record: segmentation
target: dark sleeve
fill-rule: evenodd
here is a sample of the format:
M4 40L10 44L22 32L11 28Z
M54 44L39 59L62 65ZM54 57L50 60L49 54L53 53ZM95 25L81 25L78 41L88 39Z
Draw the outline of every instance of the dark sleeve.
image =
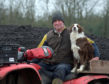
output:
M44 46L48 46L48 44L46 40L43 45Z
M97 43L92 43L93 46L95 50L94 51L94 55L95 57L99 57L100 59L100 53L97 45L95 44Z

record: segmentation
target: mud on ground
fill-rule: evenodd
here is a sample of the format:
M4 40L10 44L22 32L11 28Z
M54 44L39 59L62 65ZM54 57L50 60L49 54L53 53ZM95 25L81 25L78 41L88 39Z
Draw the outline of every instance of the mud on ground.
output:
M25 26L8 25L7 25L0 25L0 45L5 44L21 44L19 45L24 46L28 49L34 48L37 47L37 46L40 42L44 35L45 34L50 30L50 28L46 28L42 27L43 28L39 27L33 27L29 25ZM101 56L101 59L105 60L109 60L109 39L103 38L98 37L94 35L88 35L89 37L95 41L99 48Z

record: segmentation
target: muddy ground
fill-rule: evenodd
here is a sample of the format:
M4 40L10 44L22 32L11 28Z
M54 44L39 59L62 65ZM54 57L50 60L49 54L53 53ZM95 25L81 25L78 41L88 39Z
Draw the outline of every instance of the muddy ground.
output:
M25 26L8 25L0 25L0 45L5 44L21 44L19 45L24 46L28 49L34 48L37 47L38 43L40 42L43 37L43 36L46 32L50 30L50 28L46 28L42 27L44 28L37 27L33 27L29 25ZM95 41L99 48L101 56L101 59L105 60L109 60L109 39L103 38L98 37L94 35L88 35L89 37Z

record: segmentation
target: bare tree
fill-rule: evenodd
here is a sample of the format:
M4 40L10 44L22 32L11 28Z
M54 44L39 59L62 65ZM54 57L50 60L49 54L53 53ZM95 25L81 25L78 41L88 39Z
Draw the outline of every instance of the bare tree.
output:
M3 13L4 11L4 3L3 5L4 1L2 0L0 2L0 25L2 23L2 19L4 15Z
M109 20L109 0L106 0L106 3L104 4L106 4L104 8L104 29L103 34L106 38L107 37L109 32L108 33Z
M85 17L86 14L86 18L90 13L91 15L91 13L98 2L98 0L95 0L94 4L90 5L90 8L88 8L89 3L88 5L88 3L92 0L63 0L63 3L62 0L57 0L59 1L56 1L55 5L55 9L57 9L61 11L62 11L63 15L66 17L68 24L72 24L73 22L77 22L79 19L79 21L85 18L82 17Z

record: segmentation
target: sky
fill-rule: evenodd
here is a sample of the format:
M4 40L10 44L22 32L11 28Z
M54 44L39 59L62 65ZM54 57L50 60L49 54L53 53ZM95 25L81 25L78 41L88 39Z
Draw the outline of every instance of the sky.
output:
M96 13L100 13L101 10L102 12L104 5L103 4L104 0L98 0L98 2L95 7L94 10ZM96 0L92 0L91 4L92 3L96 2L94 1Z
M47 5L41 0L36 0L37 9L39 13L38 15L40 16L43 15L44 13L44 8L45 10L47 9L45 5ZM53 3L54 4L55 3L54 0L50 0L49 5L48 3L48 7L49 9L47 10L50 14L54 9ZM39 15L40 13L41 15ZM37 5L37 3L38 3L38 4Z
M89 9L91 4L92 5L97 1L98 1L98 2L94 8L95 13L101 13L99 12L103 10L103 5L104 7L103 2L104 0L91 0L91 2L89 2ZM42 16L44 12L43 9L47 9L45 7L46 3L45 5L42 0L36 0L37 7L38 11ZM55 3L54 0L50 0L50 2L48 6L49 6L49 10L46 11L51 12L52 12L54 8L52 4ZM37 5L37 3L38 3L38 4Z
M46 4L43 2L46 0L36 0L36 4L35 2L36 6L36 16L43 16L43 15L45 11L43 10L45 10L49 13L51 13L54 9L55 7L53 5L55 2L55 0L48 0L50 1L48 5L48 9L46 8ZM100 13L103 9L104 3L103 5L104 1L105 0L92 0L88 3L89 5L88 5L90 9L91 6L90 5L92 5L97 1L98 1L98 2L94 8L95 13ZM5 3L7 7L9 3L7 2L11 0L5 0Z

